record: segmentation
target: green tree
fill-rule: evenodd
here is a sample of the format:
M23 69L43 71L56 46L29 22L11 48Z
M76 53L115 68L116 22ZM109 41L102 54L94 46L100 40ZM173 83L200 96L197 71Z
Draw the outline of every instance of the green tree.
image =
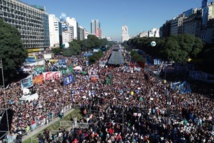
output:
M20 34L18 30L10 25L0 20L0 58L2 59L3 63L5 76L9 77L8 78L15 75L17 71L21 66L25 60L27 56L27 51L23 47Z
M166 38L143 37L141 38L137 37L129 40L128 42L129 46L139 49L143 50L148 54L149 54L154 58L161 58L167 60L183 63L187 62L187 59L190 58L196 58L198 54L202 51L203 47L203 43L200 39L195 37L194 35L186 34L179 34L181 35L174 36L170 36ZM152 48L151 43L152 41L156 41L157 45L153 47Z
M90 64L94 63L98 60L103 56L103 52L102 51L98 51L100 52L97 52L92 55L87 58L89 58L89 62Z
M88 37L87 41L89 45L90 43L90 47L91 49L94 48L100 47L102 44L100 40L101 39L99 39L94 35L88 35Z
M77 41L73 41L69 43L69 48L65 49L62 49L63 55L67 57L74 55L79 55L81 52L81 48L80 43L79 45Z
M73 55L79 55L81 52L81 45L76 42L77 41L73 41L68 44L70 44L69 48L71 51Z
M61 54L61 50L62 52L61 48L57 47L59 48L54 48L51 50L54 54L58 55Z

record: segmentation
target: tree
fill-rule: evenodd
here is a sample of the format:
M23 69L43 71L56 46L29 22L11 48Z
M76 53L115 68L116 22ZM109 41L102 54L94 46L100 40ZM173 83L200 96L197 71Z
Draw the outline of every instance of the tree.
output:
M97 52L92 55L87 58L89 58L89 62L90 64L94 63L98 60L103 56L103 52L102 51L98 51L100 52Z
M88 35L88 39L87 40L88 44L90 44L90 48L92 48L90 49L100 47L102 44L100 40L94 35Z
M78 43L77 41L73 41L69 43L69 48L65 49L62 49L62 52L64 56L68 57L74 55L79 55L81 52L81 47Z
M23 47L20 34L18 30L10 25L0 20L0 58L2 58L4 69L5 76L9 78L9 77L14 76L14 75L21 66L27 57L27 51Z
M135 48L143 50L148 54L149 54L154 58L161 58L166 60L173 61L181 63L186 63L188 58L196 58L197 55L202 51L203 47L203 43L200 39L195 37L194 35L186 34L181 34L174 36L170 36L166 38L143 37L141 38L137 37L137 38L130 39L128 42L130 46ZM152 48L151 43L152 41L156 41L157 45L153 47Z
M61 48L57 47L59 48L54 48L51 50L54 54L59 55L61 52Z

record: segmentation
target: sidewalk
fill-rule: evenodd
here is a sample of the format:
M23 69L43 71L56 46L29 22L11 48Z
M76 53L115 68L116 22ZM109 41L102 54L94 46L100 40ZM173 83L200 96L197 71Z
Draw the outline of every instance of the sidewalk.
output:
M49 126L60 120L60 118L58 117L56 118L49 123L43 126L39 127L33 131L28 133L26 136L23 136L22 141L23 142L33 136L37 134L41 131L48 127ZM64 116L65 116L71 113L74 109L70 109L72 110L67 111Z

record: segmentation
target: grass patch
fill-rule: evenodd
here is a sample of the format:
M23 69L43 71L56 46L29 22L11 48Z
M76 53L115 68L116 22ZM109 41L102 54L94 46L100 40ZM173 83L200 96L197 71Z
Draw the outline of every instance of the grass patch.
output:
M60 127L60 121L70 121L70 120L75 118L76 117L78 121L82 119L83 118L79 109L74 109L72 112L65 116L61 119L57 121L53 124L52 124L43 130L41 131L29 138L22 142L25 143L36 143L40 142L38 140L38 136L39 134L43 134L44 130L48 129L49 131L52 130L58 130Z

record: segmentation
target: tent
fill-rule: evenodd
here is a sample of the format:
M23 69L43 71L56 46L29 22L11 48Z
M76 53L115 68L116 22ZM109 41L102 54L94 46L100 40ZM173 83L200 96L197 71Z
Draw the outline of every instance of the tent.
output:
M78 66L74 67L73 69L78 71L82 71L82 67Z
M30 101L37 100L39 97L40 96L36 93L35 93L31 95L30 94L26 95L24 95L20 98L18 99L21 101Z

